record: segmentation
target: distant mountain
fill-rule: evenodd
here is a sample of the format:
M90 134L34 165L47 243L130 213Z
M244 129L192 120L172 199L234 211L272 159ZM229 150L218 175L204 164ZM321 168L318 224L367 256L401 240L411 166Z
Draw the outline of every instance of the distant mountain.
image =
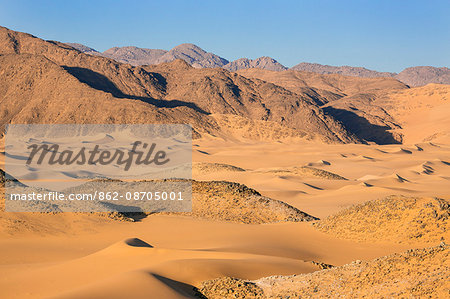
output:
M381 72L367 69L362 67L342 66L337 66L323 65L315 63L308 63L304 62L299 64L298 64L291 68L291 70L300 71L305 71L317 73L322 74L337 74L349 76L362 77L368 78L383 77L394 77L397 73Z
M445 67L418 66L407 68L398 74L396 73L374 71L362 67L340 66L335 66L323 65L315 63L307 63L303 62L291 68L291 70L312 72L322 74L337 74L349 76L370 78L381 77L392 77L412 87L424 86L431 83L444 84L450 84L450 69Z
M195 68L209 68L222 67L230 62L229 61L215 54L207 52L201 48L193 44L188 43L179 45L169 51L160 49L152 49L140 48L132 46L122 47L114 47L100 53L93 49L80 44L74 44L66 43L87 54L95 54L111 58L119 62L127 63L136 66L158 64L173 61L177 59L181 59L185 61Z
M89 47L82 44L76 43L66 43L66 44L71 46L76 49L84 53L92 55L100 55L101 53L94 49Z
M242 58L231 62L215 54L208 52L193 44L181 44L168 51L160 49L152 49L140 48L132 46L124 47L114 47L103 52L99 52L94 49L84 45L76 43L65 43L86 54L108 57L119 62L127 63L135 66L159 64L173 61L180 58L196 68L210 68L221 67L230 71L236 71L253 68L263 69L273 71L283 71L288 69L271 57L262 57L255 59ZM450 84L450 69L446 67L442 67L420 66L407 68L400 73L382 72L367 69L362 67L321 65L316 63L308 63L304 62L294 66L289 70L311 72L321 74L336 74L348 76L367 78L373 78L382 77L395 78L404 83L412 87L422 86L430 83L445 84Z
M230 71L237 71L242 69L257 68L269 70L274 71L282 71L288 69L274 59L270 57L265 57L265 56L253 60L246 58L241 58L231 62L222 67Z
M173 61L177 59L181 59L185 61L191 65L196 68L208 68L221 67L228 64L228 60L214 54L205 51L199 47L193 44L185 43L187 44L182 44L175 47L157 59L156 64Z
M407 68L398 74L395 78L401 81L410 86L422 86L431 83L446 84L450 84L450 69L446 67L440 67L440 68L428 66L417 66L413 67Z
M114 47L107 50L102 53L102 55L120 62L127 63L135 66L144 65L149 65L157 63L158 59L168 52L168 51L160 49L152 49L140 48L132 46L125 47Z

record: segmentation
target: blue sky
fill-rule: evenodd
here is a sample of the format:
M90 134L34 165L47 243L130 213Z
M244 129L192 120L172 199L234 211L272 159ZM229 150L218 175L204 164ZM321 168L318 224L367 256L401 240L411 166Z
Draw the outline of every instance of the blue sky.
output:
M366 0L352 1L340 0L278 1L194 1L94 1L40 1L0 0L0 25L15 30L27 32L42 38L67 42L78 42L102 51L114 46L134 45L139 47L169 49L181 43L194 43L206 50L231 60L243 57L255 58L269 55L288 67L304 61L333 65L344 65L363 66L374 70L399 72L406 67L419 65L450 66L450 1L417 0Z

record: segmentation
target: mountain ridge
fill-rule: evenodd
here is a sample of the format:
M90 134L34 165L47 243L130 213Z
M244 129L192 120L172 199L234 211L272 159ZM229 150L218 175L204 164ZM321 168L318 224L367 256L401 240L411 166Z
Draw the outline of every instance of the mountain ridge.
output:
M172 61L176 59L183 59L193 66L199 68L210 68L221 67L231 71L237 71L242 69L257 68L275 71L280 71L291 70L312 72L322 74L337 74L365 78L373 78L380 77L395 78L404 83L410 86L423 86L430 83L446 84L450 84L450 69L446 67L418 66L410 67L406 68L399 73L387 72L380 72L362 67L348 66L334 66L315 63L302 62L290 68L283 65L273 58L264 56L255 59L245 58L246 57L231 61L214 54L206 51L194 44L182 44L175 47L170 50L140 48L132 46L122 47L113 47L103 52L99 52L92 48L80 44L66 43L87 54L94 55L100 55L114 59L119 62L128 63L135 66L158 64Z
M240 139L243 134L251 140L277 139L281 136L287 139L318 140L329 143L357 143L374 142L380 144L403 143L403 137L420 139L427 138L437 139L433 134L446 135L445 122L432 124L426 136L414 136L413 126L419 125L417 119L407 119L403 117L408 110L401 110L393 104L399 98L408 106L414 105L408 99L417 94L418 105L428 108L429 113L441 112L439 95L447 96L449 90L431 86L422 90L410 88L394 78L362 78L332 74L323 75L292 70L274 71L253 68L231 72L223 68L195 68L183 59L179 59L154 65L134 66L103 56L85 54L69 45L55 41L46 41L25 33L16 32L0 26L0 64L2 68L0 90L0 126L4 127L8 123L83 123L97 121L105 123L171 123L175 121L192 124L195 136L209 135L215 137ZM436 91L433 100L426 100ZM87 94L98 100L86 99ZM54 83L63 80L61 84Z

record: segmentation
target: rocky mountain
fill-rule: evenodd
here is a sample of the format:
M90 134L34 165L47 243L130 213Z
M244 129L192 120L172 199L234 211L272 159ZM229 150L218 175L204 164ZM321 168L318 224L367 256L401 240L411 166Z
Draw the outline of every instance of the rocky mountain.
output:
M246 58L241 58L231 62L222 67L230 71L237 71L242 69L257 68L269 70L274 71L282 71L287 69L286 67L279 63L274 59L269 57L261 57L253 60Z
M428 66L419 66L407 68L394 77L410 86L422 86L431 83L446 84L450 84L450 69L446 67L440 67L440 68Z
M385 77L393 77L396 75L395 73L381 72L370 70L362 67L342 66L337 66L323 65L315 63L310 63L302 62L292 67L291 70L312 72L322 74L337 74L349 76L362 77L366 78Z
M126 47L114 47L107 50L102 53L103 56L111 58L117 61L130 64L136 66L153 64L157 63L158 59L162 57L168 51L159 49L152 49L140 48L132 46Z
M196 45L186 43L188 44L182 44L175 47L157 59L155 64L173 61L177 59L181 59L185 61L194 67L199 68L208 68L221 67L227 64L229 61L212 53L210 53L205 51Z
M223 117L216 121L217 116L230 115L255 124L261 122L278 126L298 133L306 138L313 138L328 142L358 142L357 138L332 117L328 115L306 96L298 95L279 86L259 80L252 80L220 68L209 68L197 69L180 59L167 63L142 67L136 67L120 63L105 57L84 54L70 46L59 42L43 40L28 34L16 32L0 26L0 66L2 70L0 77L0 127L9 123L189 123L193 125L195 136L207 134L226 137L223 128L230 126ZM172 51L171 55L175 55L178 51Z

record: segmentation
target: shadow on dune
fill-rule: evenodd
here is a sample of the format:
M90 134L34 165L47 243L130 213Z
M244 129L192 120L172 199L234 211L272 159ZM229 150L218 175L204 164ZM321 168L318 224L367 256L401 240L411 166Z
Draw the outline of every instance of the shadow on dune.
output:
M388 132L391 128L388 126L383 126L375 125L371 123L365 118L360 116L353 112L343 109L339 109L332 107L322 107L326 114L330 115L342 123L346 128L348 130L355 134L359 139L383 145L384 144L401 144L401 142L395 139L392 133Z
M133 219L134 222L139 222L148 217L149 214L148 213L140 212L124 212L120 213L127 217Z
M95 89L110 93L117 98L124 98L138 100L151 104L160 108L164 108L187 107L197 111L198 112L204 114L209 115L210 113L200 108L194 103L177 100L166 100L156 99L149 97L145 97L125 94L112 82L105 76L89 69L84 68L63 66L64 69L73 76L77 78L80 82L84 83ZM156 73L152 73L157 79L162 86L166 86L167 83L164 77Z
M153 246L142 240L138 238L130 238L126 240L125 239L125 244L132 247L149 248L153 248Z
M102 205L106 206L109 210L118 212L124 216L133 219L134 222L139 222L146 218L149 214L142 210L142 208L138 206L128 206L106 202L101 202Z
M151 275L155 278L169 287L181 295L186 297L197 298L202 298L206 299L208 297L206 297L197 290L197 288L191 285L184 283L162 276L153 273L149 273L149 275Z

